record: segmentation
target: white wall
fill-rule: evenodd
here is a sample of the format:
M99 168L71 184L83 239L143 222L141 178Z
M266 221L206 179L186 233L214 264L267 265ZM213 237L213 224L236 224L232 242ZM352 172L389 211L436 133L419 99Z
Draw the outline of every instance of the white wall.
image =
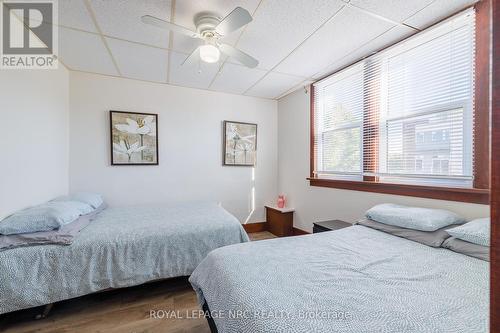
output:
M223 206L242 221L260 222L265 220L263 204L275 200L277 192L277 101L219 93L187 88L82 73L72 72L70 76L70 191L89 190L103 193L107 202L113 206L193 200L214 200L222 202ZM159 166L110 166L109 110L117 110L152 113L158 113L159 147ZM254 176L252 167L222 167L222 120L229 120L258 123L258 135L257 163ZM255 193L255 210L252 214L252 188Z
M278 191L287 195L288 205L296 208L294 226L307 231L312 231L312 223L323 220L334 219L342 219L348 221L354 221L360 218L367 209L376 204L388 202L425 207L446 209L456 212L469 219L477 217L489 216L489 206L456 202L372 193L328 188L311 187L306 179L309 175L309 149L309 128L310 120L309 109L310 97L302 89L279 100L278 106L279 160L279 174Z
M242 221L256 222L265 220L263 205L275 201L278 192L286 194L289 205L296 208L295 227L310 231L314 221L337 218L353 221L360 217L366 209L377 203L389 202L450 209L469 218L489 215L488 206L463 203L314 187L310 187L306 178L309 174L309 96L300 90L276 102L268 100L75 72L69 73L62 68L56 71L2 71L0 75L0 218L22 208L43 202L68 191L87 190L102 192L111 205L123 205L192 200L214 200L222 202L225 207ZM108 113L109 109L159 113L160 166L110 166L109 133ZM223 119L258 123L258 159L256 168L222 167L222 123ZM252 213L252 201L256 209Z
M68 142L69 138L68 121L68 89L69 75L67 70L61 66L58 70L0 70L0 219L17 210L46 201L60 195L68 193Z

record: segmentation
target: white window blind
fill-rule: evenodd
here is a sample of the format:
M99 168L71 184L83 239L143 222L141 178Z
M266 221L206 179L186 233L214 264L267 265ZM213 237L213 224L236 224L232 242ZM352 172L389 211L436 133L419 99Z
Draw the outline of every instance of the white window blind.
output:
M315 128L317 128L317 164L322 173L350 176L360 176L362 172L362 139L363 117L363 66L359 65L351 68L336 76L334 80L329 80L319 89L315 89L316 94L321 96L321 103L317 103L316 108Z
M367 179L388 182L454 187L472 187L473 175L473 147L475 14L472 8L446 21L353 65L314 84L314 122L315 176L321 178L360 180Z

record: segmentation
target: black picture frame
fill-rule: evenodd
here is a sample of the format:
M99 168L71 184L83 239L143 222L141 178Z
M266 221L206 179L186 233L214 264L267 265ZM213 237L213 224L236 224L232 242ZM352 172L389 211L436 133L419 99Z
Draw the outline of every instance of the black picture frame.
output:
M224 166L228 166L249 167L255 167L257 160L257 141L258 125L255 123L251 123L235 121L224 120L222 128L223 132L223 139L222 146L223 144L222 165ZM248 163L249 164L233 163L227 163L227 153L226 149L227 131L227 124L235 124L253 126L255 127L255 134L254 155L254 160L252 164Z
M109 130L110 140L110 160L112 166L144 166L159 165L159 160L158 127L158 114L151 113L135 112L125 111L109 110L109 126L110 132ZM155 120L154 121L156 125L155 128L155 162L139 163L130 163L116 162L115 159L113 147L114 140L113 139L113 114L127 114L145 116L153 116Z

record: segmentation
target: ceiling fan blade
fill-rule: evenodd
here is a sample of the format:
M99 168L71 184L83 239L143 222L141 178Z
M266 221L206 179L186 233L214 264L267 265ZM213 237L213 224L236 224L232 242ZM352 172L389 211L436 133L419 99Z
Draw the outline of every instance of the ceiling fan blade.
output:
M242 51L227 44L222 43L219 46L220 51L230 57L233 58L242 64L250 68L256 68L259 63L259 61Z
M189 36L193 38L200 38L201 36L196 32L182 26L177 25L173 23L148 15L145 15L141 17L141 21L146 24L152 25L161 28L180 33Z
M182 66L188 65L192 65L196 63L197 62L195 61L199 59L200 47L197 47L183 62L181 65Z
M215 30L218 34L224 36L238 29L251 22L252 18L249 12L245 9L240 7L236 7L233 11L224 18L217 26Z

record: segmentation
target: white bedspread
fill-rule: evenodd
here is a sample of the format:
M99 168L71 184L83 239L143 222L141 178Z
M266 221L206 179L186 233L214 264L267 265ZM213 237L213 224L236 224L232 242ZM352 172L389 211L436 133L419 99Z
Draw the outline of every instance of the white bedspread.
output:
M489 263L444 249L437 249L361 226L354 226L336 231L304 236L275 239L228 246L211 252L194 271L190 280L199 297L200 304L206 300L220 333L233 332L251 333L260 332L354 332L431 332L468 333L488 331L489 306Z
M248 236L237 219L215 203L187 203L183 204L116 208L107 209L77 235L71 246L45 245L12 249L0 252L0 313L46 304L78 296L109 288L117 288L137 285L151 280L190 275L195 268L210 251L222 246L248 241Z

